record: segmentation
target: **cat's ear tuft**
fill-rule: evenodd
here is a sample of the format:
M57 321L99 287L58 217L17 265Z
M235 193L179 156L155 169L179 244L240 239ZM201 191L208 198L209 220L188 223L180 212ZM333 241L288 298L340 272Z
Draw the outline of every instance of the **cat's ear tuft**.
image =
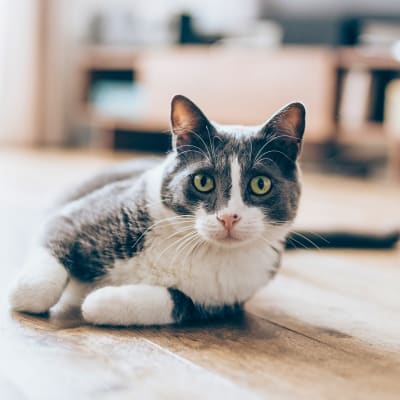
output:
M300 150L305 127L305 117L306 113L304 105L299 102L292 102L276 112L266 123L262 128L262 132L268 140L274 140L279 147L294 161L297 157Z
M171 105L171 128L173 135L173 146L176 148L186 145L191 145L195 141L195 137L201 136L206 129L208 128L209 122L203 113L193 102L183 95L175 95L172 100Z

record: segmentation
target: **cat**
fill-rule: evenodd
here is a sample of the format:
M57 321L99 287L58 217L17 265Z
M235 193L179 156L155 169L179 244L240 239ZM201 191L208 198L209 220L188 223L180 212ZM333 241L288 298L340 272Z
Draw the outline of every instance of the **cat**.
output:
M280 109L263 125L250 127L221 125L210 121L192 101L181 95L176 95L171 102L171 128L173 149L162 162L151 161L125 164L91 180L67 195L57 206L46 221L24 266L9 295L12 310L37 314L44 313L54 306L61 309L79 307L84 320L92 324L121 326L174 324L231 316L241 311L243 304L261 287L267 284L277 272L290 229L297 212L301 190L298 161L305 125L305 109L302 103L293 102Z

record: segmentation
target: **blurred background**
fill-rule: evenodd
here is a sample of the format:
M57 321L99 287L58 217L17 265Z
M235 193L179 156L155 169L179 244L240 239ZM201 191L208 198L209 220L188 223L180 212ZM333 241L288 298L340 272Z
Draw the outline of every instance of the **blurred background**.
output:
M303 164L318 171L360 176L366 178L383 177L391 182L400 182L400 2L396 0L338 0L321 2L317 0L125 0L0 0L0 144L3 148L24 147L68 148L163 152L169 149L169 103L172 95L180 93L192 98L210 118L222 123L260 124L278 108L292 100L303 101L309 111Z

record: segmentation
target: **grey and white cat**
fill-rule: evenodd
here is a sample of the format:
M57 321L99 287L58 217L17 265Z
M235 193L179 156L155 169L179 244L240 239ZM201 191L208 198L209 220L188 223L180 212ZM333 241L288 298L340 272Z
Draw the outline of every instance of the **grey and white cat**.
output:
M11 291L9 300L13 310L42 314L55 305L62 308L81 307L83 318L90 323L125 326L168 324L230 315L240 310L243 303L272 278L278 269L287 234L297 211L300 193L297 160L305 125L305 109L301 103L292 103L280 110L262 126L252 127L218 125L212 122L186 97L178 95L172 99L171 119L173 150L163 161L139 174L137 164L127 164L106 175L99 176L79 188L62 202L48 219L19 277Z

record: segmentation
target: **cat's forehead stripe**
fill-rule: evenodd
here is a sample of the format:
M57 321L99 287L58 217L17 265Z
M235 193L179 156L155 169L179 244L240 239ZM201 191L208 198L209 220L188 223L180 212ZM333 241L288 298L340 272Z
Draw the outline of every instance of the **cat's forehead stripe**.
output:
M242 175L241 167L238 160L238 156L233 156L235 157L231 157L231 161L230 165L231 171L231 186L230 197L227 208L229 212L235 213L239 211L239 208L242 208L244 205L242 197L241 184L241 173Z

